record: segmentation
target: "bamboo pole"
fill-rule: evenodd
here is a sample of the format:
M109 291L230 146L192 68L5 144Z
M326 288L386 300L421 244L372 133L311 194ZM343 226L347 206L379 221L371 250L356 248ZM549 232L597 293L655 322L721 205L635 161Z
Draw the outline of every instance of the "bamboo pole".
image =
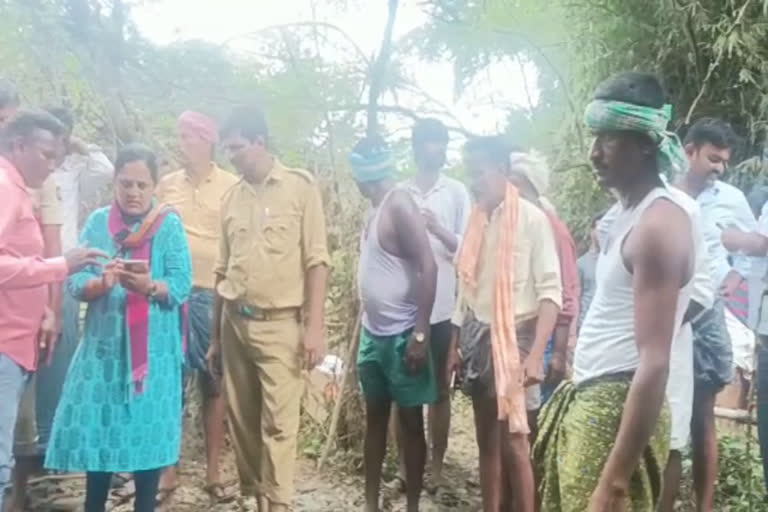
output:
M348 376L351 372L350 369L354 363L354 354L356 353L359 343L361 323L361 314L358 314L355 326L353 332L353 338L351 342L344 361L344 367L340 387L340 392L334 407L332 414L331 421L323 448L317 467L321 470L325 462L335 441L342 406L343 406L346 388L346 383Z
M717 418L730 420L739 423L756 425L757 421L747 410L739 409L734 409L719 407L715 407L714 411Z

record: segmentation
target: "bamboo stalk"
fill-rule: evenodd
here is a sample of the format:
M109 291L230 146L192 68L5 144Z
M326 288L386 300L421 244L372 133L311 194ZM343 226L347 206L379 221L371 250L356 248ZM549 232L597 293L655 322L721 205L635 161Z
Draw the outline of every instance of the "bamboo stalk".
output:
M351 373L350 369L354 362L354 355L359 344L361 321L361 314L358 314L355 326L353 332L353 337L344 361L344 367L340 387L340 392L333 409L331 420L327 435L320 458L318 462L318 469L322 469L325 462L335 441L338 424L345 394L347 377Z
M715 407L714 410L716 418L731 420L743 424L757 424L757 420L746 410L740 409L734 409L719 407Z

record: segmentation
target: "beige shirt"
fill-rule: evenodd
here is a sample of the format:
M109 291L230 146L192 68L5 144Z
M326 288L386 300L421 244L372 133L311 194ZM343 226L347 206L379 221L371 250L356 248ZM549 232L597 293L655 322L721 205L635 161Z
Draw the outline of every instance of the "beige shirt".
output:
M232 301L243 301L262 309L277 309L303 306L305 301L304 281L307 270L315 266L329 263L325 221L320 192L311 174L304 170L287 168L275 158L273 169L262 184L251 184L242 179L224 196L221 208L221 235L215 273L223 278L217 289L222 298Z
M520 197L518 211L518 224L516 237L514 289L515 319L516 325L537 316L539 303L548 299L560 307L562 303L562 288L559 258L551 224L545 214L538 207ZM457 306L452 319L453 325L462 326L467 310L471 310L479 321L490 324L493 316L493 302L498 251L499 233L501 226L501 207L494 211L487 226L478 262L477 284L476 288L470 288L460 278Z
M197 185L193 183L186 171L180 170L165 176L158 185L156 195L159 201L173 205L180 213L188 239L193 267L193 283L196 288L214 289L214 267L218 253L220 230L220 216L221 202L226 192L238 182L238 177L219 168L213 163L210 174Z
M41 224L47 226L58 225L62 225L64 220L57 188L56 182L52 174L50 175L39 189L28 189Z

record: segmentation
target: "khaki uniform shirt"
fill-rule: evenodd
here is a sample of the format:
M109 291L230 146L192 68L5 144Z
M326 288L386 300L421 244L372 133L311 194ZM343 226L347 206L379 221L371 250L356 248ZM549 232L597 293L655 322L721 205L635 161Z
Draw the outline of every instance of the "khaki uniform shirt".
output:
M214 163L208 176L197 185L193 184L185 170L179 170L162 178L155 193L159 201L173 205L181 216L187 236L193 265L193 283L196 288L214 289L214 271L218 250L220 234L220 212L222 199L228 190L238 182L238 177L219 168Z
M540 301L550 300L561 308L562 304L562 287L559 257L551 224L545 213L533 204L520 197L518 209L518 224L516 233L514 289L515 323L519 324L537 316ZM460 278L457 306L451 322L457 326L462 326L468 307L479 321L490 324L493 317L493 302L498 253L499 233L502 225L501 206L493 213L487 226L481 253L478 260L477 283L475 288L469 288Z
M222 278L217 290L223 298L232 301L242 301L261 309L278 309L304 306L305 299L304 282L307 270L315 266L329 263L324 215L320 192L311 174L303 170L287 168L275 158L273 168L262 184L251 184L242 179L225 195L221 207L221 235L215 273Z
M54 225L62 225L64 220L56 183L52 174L44 182L41 188L37 189L28 189L41 225L51 226Z

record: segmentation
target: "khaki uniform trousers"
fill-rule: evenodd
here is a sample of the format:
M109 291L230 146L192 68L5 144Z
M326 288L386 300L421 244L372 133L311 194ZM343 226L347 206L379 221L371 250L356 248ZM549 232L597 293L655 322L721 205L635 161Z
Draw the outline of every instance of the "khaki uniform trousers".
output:
M232 304L224 306L221 335L223 379L228 405L229 426L235 452L241 490L244 496L265 497L274 503L290 505L294 491L294 480L301 399L304 391L304 380L301 368L301 325L297 318L266 320L253 320L238 313Z

